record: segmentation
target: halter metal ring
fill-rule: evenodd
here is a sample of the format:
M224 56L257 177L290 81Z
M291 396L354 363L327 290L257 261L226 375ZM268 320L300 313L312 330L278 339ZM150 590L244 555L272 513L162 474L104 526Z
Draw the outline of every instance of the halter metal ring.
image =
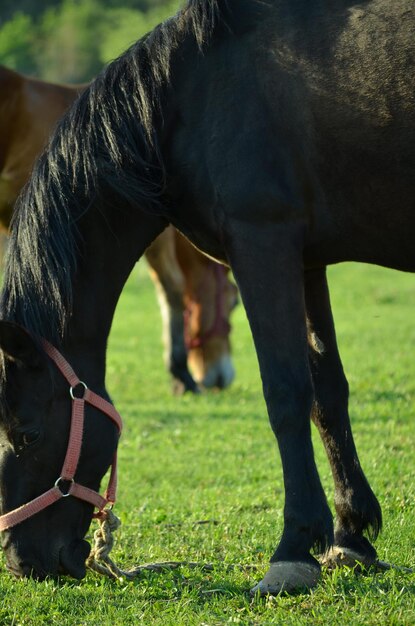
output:
M84 395L85 397L85 393L88 389L88 388L85 382L81 381L79 381L75 386L71 386L69 392L72 399L72 400L79 399L83 399ZM83 396L80 398L74 395L74 389L80 385L83 386L84 390Z
M60 492L61 490L62 497L67 497L71 495L70 492L71 488L74 483L74 478L69 479L65 479L61 476L55 481L54 486L59 488ZM70 483L69 490L65 493L63 492L60 486L61 481L65 482Z

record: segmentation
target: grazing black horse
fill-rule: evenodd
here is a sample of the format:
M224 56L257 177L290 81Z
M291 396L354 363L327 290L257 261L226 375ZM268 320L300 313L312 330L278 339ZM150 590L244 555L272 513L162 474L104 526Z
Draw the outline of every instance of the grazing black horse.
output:
M263 593L315 585L321 568L309 551L337 547L368 563L377 557L371 543L381 528L381 509L365 478L356 453L348 415L348 387L337 348L325 271L326 265L351 259L408 271L415 271L415 10L411 0L189 0L182 10L133 46L98 77L63 120L38 164L16 211L3 291L0 342L4 358L1 376L1 504L3 515L49 489L59 475L68 439L70 403L66 382L44 353L40 336L55 344L86 385L105 398L105 350L115 306L130 269L168 222L175 224L197 247L231 266L240 289L254 337L270 420L282 457L285 491L284 529L269 570L257 588ZM82 578L88 547L83 539L91 521L92 505L69 496L2 533L9 569L17 575L33 574L40 577L62 571ZM96 490L116 448L117 428L98 409L88 405L81 454L75 479ZM335 480L335 528L316 468L310 434L310 416L316 423L325 444Z

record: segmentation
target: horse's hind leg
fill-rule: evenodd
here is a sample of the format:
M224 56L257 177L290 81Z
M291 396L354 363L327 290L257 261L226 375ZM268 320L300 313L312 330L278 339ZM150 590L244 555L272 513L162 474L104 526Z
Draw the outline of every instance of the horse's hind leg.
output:
M312 547L324 550L333 543L333 531L332 516L326 501L315 464L311 439L310 415L313 403L313 389L308 360L307 334L303 282L302 233L287 225L263 224L265 225L239 223L230 225L225 244L228 257L240 290L252 331L258 357L266 402L272 428L277 438L282 461L285 491L284 526L281 540L271 562L269 571L253 592L277 594L282 590L289 591L316 585L320 575L320 566L310 553Z
M187 363L187 351L184 336L183 297L185 280L177 260L175 250L174 230L170 226L157 238L147 250L145 254L150 267L150 275L156 287L163 321L163 336L165 348L165 359L167 367L173 378L175 392L184 391L198 392L198 386L190 374Z
M314 382L315 400L312 417L318 428L328 455L335 483L335 505L337 516L335 530L335 548L326 558L326 564L331 565L341 561L351 565L356 560L368 565L376 561L376 551L362 533L366 532L372 539L376 538L382 523L380 506L365 477L358 458L352 434L348 411L348 385L344 373L337 346L335 330L332 316L325 268L306 272L305 277L305 287L307 314L309 319L310 365ZM320 350L318 339L323 343Z

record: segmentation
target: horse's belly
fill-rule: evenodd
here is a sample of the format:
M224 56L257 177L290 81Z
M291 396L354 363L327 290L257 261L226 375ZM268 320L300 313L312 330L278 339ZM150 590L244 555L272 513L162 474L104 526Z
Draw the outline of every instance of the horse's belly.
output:
M383 179L381 171L376 177L358 176L353 167L349 172L344 172L343 176L327 177L322 186L325 199L325 204L315 207L314 219L306 242L305 259L306 265L324 265L344 261L359 261L407 271L415 271L415 178L392 176L385 172Z

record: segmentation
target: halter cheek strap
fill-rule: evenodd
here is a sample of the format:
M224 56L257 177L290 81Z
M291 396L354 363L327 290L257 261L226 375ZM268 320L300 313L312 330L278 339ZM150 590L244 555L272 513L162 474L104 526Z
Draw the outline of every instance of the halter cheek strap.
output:
M226 271L225 267L215 262L212 267L216 283L215 314L214 320L212 326L206 331L195 337L191 336L190 322L192 310L192 307L187 307L184 312L185 340L186 348L189 350L203 347L207 341L213 337L227 337L231 330L231 326L225 315L225 307L224 288L226 280ZM200 288L200 293L204 290L206 279Z
M68 446L61 472L53 487L41 495L27 503L5 514L0 517L0 532L8 529L22 522L62 498L72 496L88 502L99 510L93 517L103 518L106 513L104 509L108 504L113 505L116 500L117 476L117 452L115 451L111 468L109 482L104 496L89 488L75 482L74 477L78 466L81 450L84 427L85 402L97 408L114 422L120 434L122 429L122 420L112 404L103 398L87 388L86 384L79 379L69 364L54 346L45 340L41 340L43 348L70 385L69 392L72 402L72 413ZM82 388L82 397L76 397L75 392L76 388ZM65 490L65 482L68 486Z

